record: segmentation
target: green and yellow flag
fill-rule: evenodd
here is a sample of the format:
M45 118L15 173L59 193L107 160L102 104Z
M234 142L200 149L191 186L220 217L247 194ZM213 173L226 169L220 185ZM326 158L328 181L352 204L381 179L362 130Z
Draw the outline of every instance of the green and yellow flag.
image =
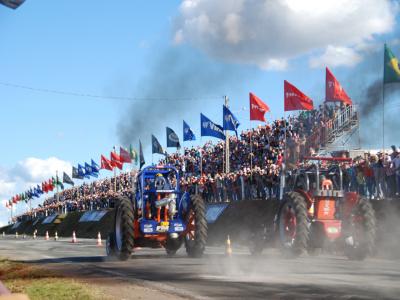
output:
M400 82L400 71L399 62L392 52L387 46L385 43L384 64L384 83L389 83Z

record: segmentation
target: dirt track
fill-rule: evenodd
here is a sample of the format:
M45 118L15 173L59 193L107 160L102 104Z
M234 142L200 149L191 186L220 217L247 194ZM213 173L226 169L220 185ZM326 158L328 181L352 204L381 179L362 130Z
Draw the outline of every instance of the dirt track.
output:
M267 250L261 257L255 258L248 255L246 249L234 248L233 258L224 257L223 248L208 248L205 257L199 260L187 258L182 250L175 258L168 258L162 249L148 250L140 250L127 262L106 261L103 248L95 247L95 240L85 240L73 245L67 240L56 241L32 240L16 240L10 236L5 239L0 239L0 256L37 263L73 276L99 283L111 291L120 291L119 298L127 297L122 295L124 289L128 291L137 286L162 291L164 296L168 295L199 299L361 299L397 299L400 294L400 261L374 258L361 262L353 262L339 256L325 255L318 257L305 256L295 260L284 259L274 250ZM128 293L127 299L133 295Z

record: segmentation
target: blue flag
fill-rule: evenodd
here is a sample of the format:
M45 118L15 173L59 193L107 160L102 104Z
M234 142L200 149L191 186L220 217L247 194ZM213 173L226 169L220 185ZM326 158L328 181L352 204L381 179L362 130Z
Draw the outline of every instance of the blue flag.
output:
M89 176L95 177L97 178L98 177L98 173L94 172L92 166L89 164L85 162L85 175L87 175L89 179Z
M36 193L38 193L40 195L44 193L41 189L42 188L38 185L37 184Z
M78 165L78 175L83 178L84 177L89 179L90 177L87 173L86 175L85 168L79 164Z
M193 132L189 126L184 120L183 122L183 141L191 141L196 140L196 138Z
M239 127L240 123L237 119L228 108L224 104L223 107L223 128L224 130L228 130L235 131L237 137L237 128Z
M202 114L201 115L201 136L210 136L214 137L225 140L225 135L221 126L216 124Z
M96 162L92 159L91 162L92 172L97 173L99 173L100 168Z

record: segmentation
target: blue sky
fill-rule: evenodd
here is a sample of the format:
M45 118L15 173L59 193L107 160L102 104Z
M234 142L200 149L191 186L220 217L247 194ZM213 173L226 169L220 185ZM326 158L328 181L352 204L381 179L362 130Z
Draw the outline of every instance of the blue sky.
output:
M382 42L388 40L397 51L398 1L379 1L369 0L371 8L357 0L353 1L359 9L350 20L355 24L337 23L337 15L324 7L316 1L304 1L304 6L298 7L297 2L286 0L276 2L289 8L273 14L286 20L288 28L277 28L280 23L271 17L255 26L247 15L260 9L245 6L247 0L236 1L243 7L237 7L228 1L193 0L145 1L106 1L28 0L16 11L0 6L0 130L3 142L0 148L0 200L4 201L15 193L24 191L26 186L45 179L51 173L43 169L50 164L40 162L56 156L62 169L92 159L99 160L100 154L109 152L113 145L119 145L121 141L117 133L119 123L123 120L142 118L152 124L152 114L138 116L132 111L127 115L128 108L149 100L152 80L157 72L158 62L171 49L182 55L181 65L202 64L204 73L228 78L223 82L197 88L183 89L191 94L179 94L179 87L189 83L177 81L168 71L158 76L174 83L172 96L196 98L183 109L169 118L169 112L165 110L165 124L150 129L165 145L165 126L171 126L181 137L182 119L187 120L199 137L199 117L200 111L218 123L222 121L222 95L229 95L232 111L236 112L244 128L249 127L248 112L241 109L248 106L248 92L252 91L269 104L275 117L283 115L283 80L287 79L319 103L324 97L325 64L328 64L352 98L350 79L370 65L369 59L381 56ZM102 99L48 93L5 86L1 82L37 88L97 95L141 98L141 101ZM332 26L303 36L295 31L298 26L306 31L317 27L295 14L298 10L314 14L314 21L327 23ZM139 131L131 141L136 145L138 136L145 145L150 143L150 135ZM372 79L379 76L379 69L366 72L372 75L357 83L366 86ZM0 222L6 222L8 213L2 204L0 210ZM278 8L265 6L267 14ZM380 21L366 25L368 18ZM154 97L160 97L163 91L154 91ZM334 5L338 1L327 1L325 6ZM152 159L147 148L146 158L148 162ZM36 173L30 171L27 166L34 166ZM337 14L348 15L338 9ZM150 105L160 105L156 100ZM186 81L197 79L189 76Z

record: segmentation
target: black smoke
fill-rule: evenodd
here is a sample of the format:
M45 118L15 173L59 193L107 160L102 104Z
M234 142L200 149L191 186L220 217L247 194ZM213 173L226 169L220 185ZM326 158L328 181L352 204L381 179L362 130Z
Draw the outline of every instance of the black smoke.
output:
M204 56L194 51L190 51L186 48L170 48L160 54L156 60L149 63L149 73L139 83L134 92L135 97L144 99L141 101L134 101L127 107L118 124L117 131L121 145L127 145L137 142L139 138L147 141L152 134L163 133L171 120L182 120L195 113L200 113L203 108L212 106L219 107L223 105L223 96L246 87L246 83L252 76L241 67L217 63L209 60ZM149 143L144 142L144 147Z
M400 112L400 83L395 83L385 84L384 105L383 104L383 44L381 48L364 56L364 61L350 72L347 79L347 83L349 94L358 105L359 109L361 148L381 149L383 144L382 133L383 135L383 123L385 127L385 148L389 148L391 144L400 145L400 140L398 130L400 127L400 118L398 118L398 112ZM400 56L400 47L396 45L391 47L394 53Z

